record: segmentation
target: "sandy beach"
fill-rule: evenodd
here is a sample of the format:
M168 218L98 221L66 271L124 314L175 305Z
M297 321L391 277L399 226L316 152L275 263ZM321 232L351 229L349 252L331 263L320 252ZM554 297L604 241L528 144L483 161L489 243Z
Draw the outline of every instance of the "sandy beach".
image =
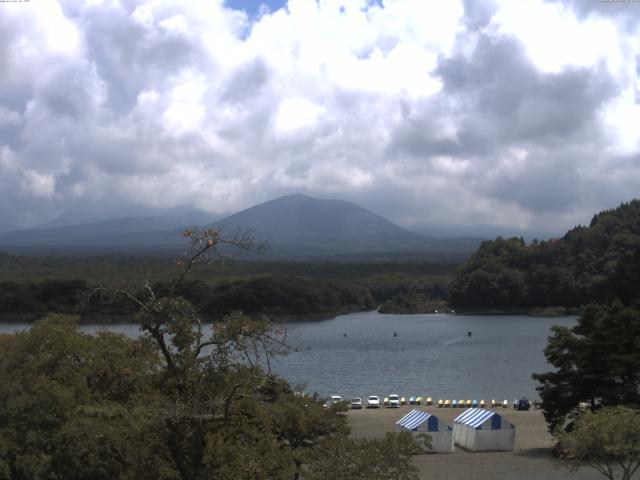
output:
M535 410L524 412L501 408L495 410L516 426L516 443L514 452L469 452L456 446L456 452L447 454L429 454L416 456L414 460L420 471L420 478L425 479L456 480L492 480L499 479L530 480L534 479L557 480L563 479L570 480L593 480L603 478L595 471L588 469L572 472L562 466L560 461L551 457L551 448L554 443L547 429L542 413ZM360 438L383 437L385 433L394 431L396 421L414 408L436 414L441 421L453 426L453 419L465 410L456 409L406 405L396 409L381 408L375 409L349 410L348 417L353 437Z

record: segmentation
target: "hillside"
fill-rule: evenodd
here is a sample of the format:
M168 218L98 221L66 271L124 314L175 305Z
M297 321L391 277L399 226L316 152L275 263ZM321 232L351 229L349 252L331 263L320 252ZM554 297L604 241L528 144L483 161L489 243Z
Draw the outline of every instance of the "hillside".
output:
M434 254L442 253L469 254L479 242L472 240L449 241L432 239L403 229L386 219L350 202L339 200L313 198L305 195L296 194L278 198L250 208L217 222L213 226L228 232L240 228L252 228L256 237L268 241L270 245L268 255L275 257L300 257L358 255L399 252L421 254L427 253Z
M201 212L192 212L188 214L146 217L130 217L75 224L71 218L66 219L70 224L33 229L8 232L0 236L0 247L9 251L51 253L61 252L78 253L109 253L140 252L153 253L153 249L175 250L182 247L184 240L174 232L186 225L208 222L212 218Z
M448 295L450 304L457 308L482 308L547 307L552 306L575 307L616 297L628 303L635 299L640 285L640 200L634 200L615 209L602 212L594 216L588 227L579 226L566 233L562 238L525 245L524 241L518 238L504 239L499 237L494 241L484 242L475 254L459 267L455 278L449 286Z
M415 258L428 258L459 261L473 251L480 242L476 239L433 239L405 230L382 217L352 203L339 200L325 200L302 195L288 195L244 210L207 226L219 229L230 235L239 229L252 229L255 239L270 243L266 258L293 259L328 258L342 259L355 257L364 260ZM25 253L111 254L117 253L168 254L175 255L184 249L185 243L180 233L185 227L206 223L201 216L196 218L182 217L125 218L107 221L10 232L0 236L0 248L10 252Z

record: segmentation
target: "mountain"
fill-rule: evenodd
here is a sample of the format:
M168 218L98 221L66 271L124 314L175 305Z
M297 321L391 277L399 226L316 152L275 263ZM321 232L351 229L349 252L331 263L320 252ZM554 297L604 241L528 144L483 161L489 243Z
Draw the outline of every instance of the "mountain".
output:
M228 233L238 229L252 228L255 238L266 240L271 246L272 253L278 253L283 249L309 255L320 254L347 254L359 252L392 251L411 249L422 250L426 243L426 238L403 229L389 221L355 204L339 200L319 199L299 194L295 194L278 198L247 209L213 224L214 227Z
M215 223L210 226L228 233L244 229L252 229L255 238L269 242L268 255L272 257L305 258L317 257L374 259L379 258L406 258L410 256L421 257L427 256L434 257L441 255L457 257L469 255L481 241L473 239L437 239L426 237L404 229L382 217L353 203L332 199L320 199L300 194L294 194L277 198L249 208Z
M179 235L185 227L197 224L219 229L230 235L239 230L251 229L256 240L269 242L267 258L333 258L388 259L408 257L458 259L471 253L480 242L475 239L434 239L405 230L386 219L352 203L340 200L320 199L298 194L281 197L257 205L215 222L195 222L182 216L166 218L160 217L128 218L98 222L10 232L0 236L0 247L13 251L32 252L36 249L72 253L82 250L105 252L144 252L149 253L176 252L184 248L184 239Z
M13 231L0 235L0 248L10 251L25 253L52 254L67 253L150 253L161 251L174 251L183 246L184 242L175 231L185 226L210 222L212 216L198 211L193 211L179 215L120 218L86 223L58 225L63 219L56 219L50 223L56 225L37 229ZM64 221L72 222L72 218L64 218Z
M140 220L143 225L147 224L154 229L170 229L176 225L201 224L214 221L220 218L191 207L178 207L166 208L131 206L127 207L121 206L111 207L111 212L107 211L109 207L105 206L96 209L95 205L89 205L84 208L75 208L67 210L46 223L33 228L44 229L102 223L124 221L125 224L130 220Z

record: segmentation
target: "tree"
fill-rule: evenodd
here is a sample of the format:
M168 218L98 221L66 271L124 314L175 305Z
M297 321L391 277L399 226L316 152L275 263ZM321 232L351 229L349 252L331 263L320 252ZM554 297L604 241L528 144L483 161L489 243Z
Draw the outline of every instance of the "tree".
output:
M152 344L145 338L134 340L113 333L103 333L93 336L81 333L77 327L77 318L59 315L52 315L36 323L30 331L3 337L0 344L0 478L25 479L64 478L72 479L91 478L97 479L124 478L172 478L163 473L170 468L170 459L163 453L157 421L163 402L155 393L156 373L160 360Z
M574 470L586 466L595 469L610 480L630 480L640 467L640 411L624 407L608 407L596 412L585 412L577 419L571 432L563 432L557 435L566 458L572 459L567 465Z
M384 439L372 439L356 440L344 437L326 442L323 447L318 453L316 460L309 465L304 478L311 480L323 480L329 478L347 478L351 480L417 480L418 469L411 462L411 456L425 452L420 443L415 441L409 432L387 434ZM422 439L422 441L429 445L428 439Z
M640 316L640 309L632 307L625 307L618 301L606 306L590 305L573 328L553 327L553 333L545 350L545 355L548 361L557 370L533 375L541 384L537 389L540 393L545 417L551 430L562 427L577 414L580 402L588 402L591 406L640 405Z
M371 444L364 441L347 440L348 429L341 408L324 408L316 398L296 395L287 382L270 373L270 357L287 351L286 332L277 332L265 317L248 317L239 312L231 313L205 334L197 309L178 293L180 284L196 261L219 257L218 246L257 250L248 236L224 237L216 230L188 231L184 235L191 239L192 248L186 258L176 263L180 269L175 281L160 294L148 285L143 295L126 290L110 291L135 305L143 336L134 340L118 334L103 333L93 336L80 332L77 318L54 315L36 323L30 331L0 338L0 477L15 480L58 478L196 480L213 479L290 480L320 469L330 445L346 443L353 455L365 455ZM406 441L387 445L391 450L367 457L372 468L401 473L411 471L409 447ZM348 478L349 461L336 471L336 478Z

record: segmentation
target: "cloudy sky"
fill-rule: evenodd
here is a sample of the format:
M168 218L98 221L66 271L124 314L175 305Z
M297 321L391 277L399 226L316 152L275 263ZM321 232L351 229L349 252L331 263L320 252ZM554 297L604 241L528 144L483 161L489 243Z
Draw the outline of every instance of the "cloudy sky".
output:
M640 2L585 0L544 1L540 0L294 0L284 1L160 0L34 0L0 2L0 231L42 224L65 212L102 217L162 208L195 207L220 216L290 192L353 201L416 231L427 231L435 225L467 231L486 227L552 236L589 219L593 213L640 195Z

